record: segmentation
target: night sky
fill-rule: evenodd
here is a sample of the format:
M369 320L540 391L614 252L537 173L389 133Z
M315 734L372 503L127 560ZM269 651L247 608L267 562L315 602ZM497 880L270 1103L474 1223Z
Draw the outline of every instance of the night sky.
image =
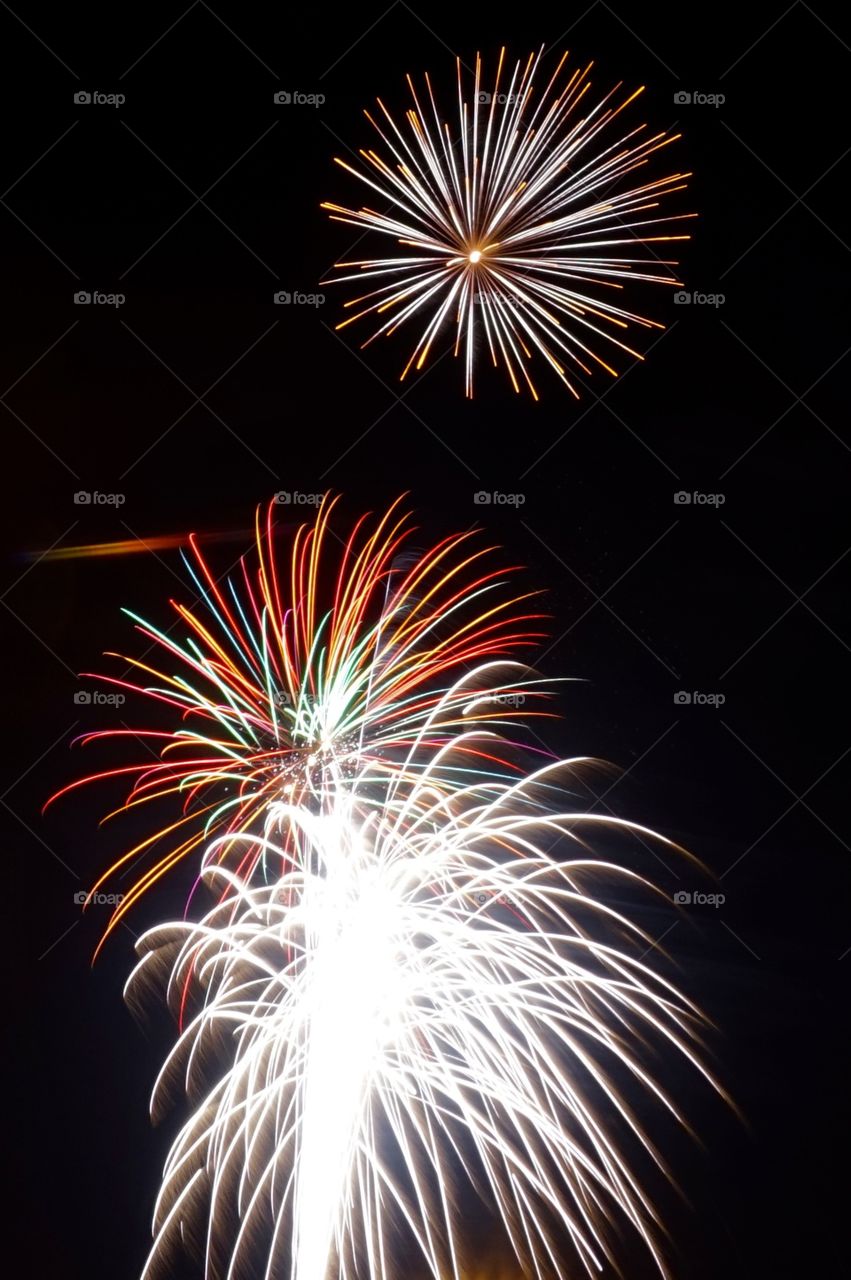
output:
M744 1119L686 1077L678 1094L703 1146L647 1114L683 1194L652 1183L671 1235L670 1262L679 1280L834 1275L844 1259L847 1209L840 1184L848 1145L847 985L850 965L847 682L851 634L844 609L849 545L847 142L843 121L851 63L851 32L827 6L622 4L490 8L455 5L241 6L74 6L58 17L44 4L0 8L4 53L2 425L4 446L6 763L3 802L7 939L7 1171L22 1202L11 1218L24 1254L15 1274L136 1280L148 1248L150 1213L173 1124L151 1129L146 1101L171 1033L163 1019L139 1028L121 1002L136 931L180 911L187 881L178 874L139 909L90 968L106 908L82 915L75 899L131 842L134 824L97 828L118 789L69 800L41 817L43 801L85 769L73 736L120 713L74 702L106 649L134 649L123 605L165 623L170 596L191 600L177 552L35 563L25 555L55 546L250 528L256 504L277 492L340 490L350 516L409 492L428 539L480 522L545 597L551 619L540 670L578 679L560 694L564 719L548 734L556 751L603 757L624 771L600 803L687 844L718 879L649 867L668 891L723 892L725 903L645 918L684 987L711 1016L710 1058ZM310 293L355 236L319 210L321 200L361 204L361 190L331 160L373 140L360 111L379 95L397 113L407 108L404 74L427 71L451 101L455 56L495 55L503 42L519 57L542 43L595 63L594 87L647 85L635 118L684 134L670 163L696 173L681 207L699 212L681 270L686 289L724 301L676 306L669 290L645 288L631 302L668 325L643 364L627 360L621 380L596 373L577 403L541 368L541 404L513 395L504 375L481 365L475 402L467 402L448 334L425 374L399 386L408 336L359 352L368 331L335 333L344 291L326 287L322 306L275 306L275 292ZM478 490L522 494L522 506L476 505ZM78 290L123 295L123 305L74 305ZM646 1259L626 1241L624 1274L651 1275ZM210 552L223 571L246 545L239 537ZM123 495L123 504L74 504L79 490ZM122 105L74 103L79 91L125 95ZM279 91L325 96L322 105L275 104ZM677 492L720 495L716 503L675 503ZM88 748L91 768L114 761Z

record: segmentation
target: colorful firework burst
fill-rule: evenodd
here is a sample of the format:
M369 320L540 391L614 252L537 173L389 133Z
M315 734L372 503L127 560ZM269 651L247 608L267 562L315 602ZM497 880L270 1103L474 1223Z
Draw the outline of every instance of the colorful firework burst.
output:
M503 592L507 571L491 568L466 533L416 551L408 518L395 506L333 546L332 501L326 499L314 523L296 532L286 575L279 561L272 513L257 522L254 564L243 558L239 578L219 583L193 541L198 606L175 605L184 640L135 619L142 636L177 665L171 675L138 658L124 660L153 683L115 682L179 712L180 729L88 733L157 742L164 758L84 778L131 775L126 810L182 792L184 816L134 847L111 871L160 844L166 845L121 904L110 926L171 867L205 844L198 883L217 900L201 921L160 925L139 939L140 961L127 987L131 1004L162 983L181 1030L154 1092L155 1114L172 1088L185 1088L193 1108L167 1159L145 1277L172 1275L178 1254L200 1257L209 1280L350 1280L364 1272L389 1280L397 1238L418 1251L434 1278L461 1275L463 1228L456 1215L456 1193L470 1186L495 1210L522 1265L540 1277L562 1273L567 1248L591 1275L615 1256L614 1223L628 1222L664 1271L660 1226L627 1146L660 1159L630 1103L637 1088L678 1118L675 1105L646 1063L651 1042L683 1058L704 1075L699 1046L700 1014L646 959L654 942L612 901L612 890L655 892L645 877L590 847L593 833L624 833L676 847L637 824L561 806L588 761L553 759L530 769L514 730L545 694L537 677L508 655L541 635L526 596Z
M415 319L424 325L401 376L422 368L443 325L455 323L454 353L464 355L466 395L471 397L481 334L494 367L503 363L516 393L524 385L539 399L528 365L540 356L578 398L571 371L590 375L595 364L616 377L616 370L597 352L600 347L643 358L622 339L629 326L659 330L665 326L625 308L617 299L631 281L676 286L675 261L657 256L658 247L690 237L657 229L696 215L657 213L661 199L683 189L690 174L675 172L659 178L636 179L657 151L679 138L635 124L622 131L621 116L642 90L622 95L620 83L592 106L589 65L562 78L566 52L541 93L536 85L543 49L505 74L503 49L489 89L478 53L469 97L458 59L457 119L452 125L441 115L429 77L425 76L425 110L410 75L408 81L414 106L406 112L407 131L400 127L379 98L379 116L364 112L389 153L389 159L370 148L360 150L363 170L337 158L336 162L379 195L384 209L323 204L334 219L392 239L403 248L394 255L339 262L336 268L353 272L326 282L382 280L344 305L356 311L338 329L369 315L382 321L363 346Z
M415 739L431 750L471 723L503 722L513 709L512 691L527 687L530 700L542 695L526 672L501 657L540 639L540 613L528 610L532 597L502 591L513 570L489 566L493 547L476 545L474 532L448 537L426 550L410 551L415 530L396 502L380 520L360 519L345 540L333 532L331 518L337 499L324 499L314 524L301 526L295 534L288 565L281 560L271 503L262 522L258 511L253 559L242 557L237 575L219 582L193 536L186 562L199 597L196 605L170 602L185 633L180 639L125 610L158 658L109 654L138 677L98 675L98 679L165 704L180 715L180 726L172 731L134 727L88 731L79 741L120 740L144 747L142 762L96 772L59 791L49 802L82 785L119 775L133 782L124 805L106 818L180 793L183 816L139 842L108 869L91 891L147 854L163 849L125 893L106 934L160 877L221 833L255 830L274 800L308 805L329 787L356 788L362 805L383 805L388 781L401 767L409 781L419 766L408 750ZM479 744L470 743L467 769L502 765ZM471 672L448 703L443 696L448 679L465 669ZM249 881L255 865L251 855L239 871ZM464 778L459 766L456 776L442 779L449 789ZM429 739L417 738L427 722Z

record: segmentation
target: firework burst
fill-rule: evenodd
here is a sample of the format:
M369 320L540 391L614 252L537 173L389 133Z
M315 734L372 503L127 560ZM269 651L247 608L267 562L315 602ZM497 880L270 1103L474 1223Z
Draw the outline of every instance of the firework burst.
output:
M130 665L153 682L122 685L179 712L176 731L120 731L161 746L162 759L94 776L131 775L127 809L182 794L184 816L134 847L111 871L161 845L111 924L167 871L203 844L198 893L208 899L203 918L160 925L142 936L126 996L136 1006L152 988L164 989L180 1033L155 1089L151 1110L158 1117L173 1091L186 1091L192 1109L167 1158L144 1280L172 1275L182 1253L202 1260L207 1280L351 1280L363 1273L390 1280L399 1240L418 1253L433 1278L462 1276L463 1232L456 1206L465 1186L493 1207L523 1267L542 1278L562 1274L569 1253L591 1274L616 1257L615 1225L628 1223L664 1271L661 1228L635 1165L636 1148L663 1164L630 1104L636 1090L681 1119L649 1062L660 1049L701 1071L699 1011L647 961L654 943L615 901L658 890L623 860L594 851L594 837L625 835L676 847L641 826L575 809L584 760L532 759L519 728L546 694L539 678L509 655L538 636L539 618L463 534L415 552L410 524L396 505L334 545L331 500L294 536L286 581L271 519L258 520L254 563L243 559L239 576L221 585L194 547L197 606L174 606L187 635L182 642L137 620L142 635L176 665L171 675L135 658Z
M182 816L135 845L105 872L92 891L147 857L149 863L125 893L105 935L163 875L219 835L261 827L270 803L283 799L308 806L329 790L357 784L361 804L383 805L387 786L398 770L411 782L420 766L409 746L434 749L472 721L503 723L528 695L524 716L547 714L531 707L543 694L526 671L500 658L540 639L541 614L532 608L532 597L504 590L513 570L491 565L493 547L482 546L473 532L449 537L428 548L412 550L415 528L396 502L380 520L360 519L345 538L331 528L336 498L325 497L314 523L297 529L287 558L282 554L274 504L257 516L254 555L241 558L237 573L218 581L194 537L185 560L198 598L191 606L173 601L174 624L161 630L126 609L148 646L143 657L109 654L131 673L96 678L164 705L180 716L177 728L128 727L93 731L81 736L83 746L104 739L142 747L141 762L96 772L59 791L50 802L83 785L118 776L132 782L125 804L107 818L174 796L182 797ZM440 783L451 790L474 768L502 767L473 743L466 764L458 760ZM221 859L236 858L240 876L250 881L257 853L221 842ZM452 699L442 697L454 674L470 672ZM426 743L418 732L425 721L431 729Z
M493 1206L529 1275L564 1275L569 1249L591 1275L614 1260L612 1222L629 1223L664 1271L659 1222L615 1129L662 1162L629 1103L637 1088L681 1121L674 1104L646 1066L651 1042L702 1070L697 1049L698 1011L645 961L654 941L611 904L614 898L654 889L641 875L589 851L594 828L660 838L626 822L554 809L554 797L576 783L577 761L553 763L513 782L479 781L445 794L446 757L466 745L463 738L439 751L412 788L395 779L383 810L364 816L337 788L314 813L285 803L270 807L264 833L244 836L277 866L286 847L288 870L276 880L249 885L218 864L214 844L207 853L209 887L231 892L200 924L169 924L146 933L127 993L133 1004L163 985L183 1031L154 1089L153 1112L160 1115L174 1090L186 1089L193 1111L170 1151L154 1218L155 1242L144 1276L167 1276L193 1240L211 1276L311 1279L395 1275L399 1236L421 1255L434 1280L463 1274L464 1230L455 1206L465 1182Z
M337 327L341 329L367 315L381 322L363 346L413 320L423 327L401 375L423 367L444 324L455 324L454 355L464 354L466 395L471 397L478 350L484 345L494 366L503 365L516 393L524 386L538 399L529 366L535 356L543 359L576 397L575 376L599 366L615 377L616 371L598 350L643 357L623 340L627 328L658 329L665 327L624 307L619 300L625 285L637 281L677 286L673 261L658 255L668 243L689 238L666 229L692 214L659 214L660 200L683 189L690 174L675 172L659 178L639 176L656 153L680 136L649 132L643 124L624 126L620 118L642 91L623 94L620 83L595 104L591 100L590 66L564 74L565 52L542 91L537 84L543 49L507 73L503 49L492 81L487 80L478 54L471 85L465 86L460 59L457 64L457 116L452 124L442 116L427 74L422 102L412 79L407 77L413 103L401 128L379 98L377 114L364 112L386 148L385 154L362 148L362 168L338 158L336 162L379 195L383 209L322 204L334 219L392 239L402 248L393 255L340 262L335 267L352 272L325 282L375 280L375 286L344 304L355 312Z

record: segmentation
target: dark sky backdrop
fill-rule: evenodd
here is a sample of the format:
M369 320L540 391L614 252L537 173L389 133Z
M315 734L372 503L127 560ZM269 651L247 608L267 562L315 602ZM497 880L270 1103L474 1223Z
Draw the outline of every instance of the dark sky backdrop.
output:
M180 569L176 553L28 566L19 553L52 545L247 527L255 504L277 490L343 489L351 513L409 491L430 533L465 528L478 517L548 595L553 640L541 667L585 682L567 686L557 749L602 756L629 771L605 803L686 842L720 878L725 905L687 912L664 938L685 984L718 1023L712 1051L750 1126L740 1126L692 1082L683 1081L685 1104L706 1138L703 1151L659 1128L687 1202L664 1199L678 1276L695 1280L835 1274L845 1251L848 1064L842 1049L849 964L848 729L847 505L848 241L845 110L851 63L848 25L822 4L605 4L492 8L457 5L249 6L72 6L58 18L43 4L0 10L4 53L2 424L9 555L5 562L7 769L4 897L10 913L4 1019L14 1080L3 1099L21 1148L6 1160L23 1203L23 1274L135 1280L147 1247L149 1214L170 1129L149 1129L146 1100L168 1036L137 1029L120 1000L134 938L122 929L92 973L88 962L104 916L81 917L73 898L121 849L128 830L98 831L105 794L38 814L45 797L82 769L68 741L97 716L74 702L78 671L97 669L100 651L132 643L122 604L162 621ZM543 403L512 398L503 377L484 369L476 402L463 402L460 366L447 357L398 397L404 339L359 358L354 337L331 331L340 306L331 288L322 308L274 306L275 290L310 291L352 238L318 211L319 200L360 201L357 185L332 165L332 156L372 140L359 111L378 94L399 111L405 107L404 73L426 71L451 95L455 54L494 53L504 41L519 55L544 42L596 61L595 85L646 83L643 117L684 132L675 163L696 173L688 203L701 214L682 269L690 290L724 295L723 306L676 306L662 289L638 299L669 326L647 361L613 384L597 376L578 405L542 373ZM130 921L136 929L181 907L179 877ZM475 506L478 489L523 493L522 509ZM74 306L78 289L125 294L121 308ZM124 493L123 507L73 505L78 489ZM277 89L326 95L322 108L273 105ZM74 105L77 90L125 94L122 107ZM723 507L674 504L676 490L724 494ZM724 695L723 707L674 704L679 689ZM726 95L722 106L676 103L681 91ZM658 937L676 918L662 911L648 924ZM644 1262L625 1254L626 1275L643 1275ZM239 544L221 548L222 569Z

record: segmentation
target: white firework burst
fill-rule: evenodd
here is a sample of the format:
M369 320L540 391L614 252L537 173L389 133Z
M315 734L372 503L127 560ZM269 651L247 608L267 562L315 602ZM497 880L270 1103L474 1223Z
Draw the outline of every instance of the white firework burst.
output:
M583 761L552 763L518 780L481 776L447 794L443 781L455 750L486 752L496 736L479 726L437 751L414 785L401 781L380 809L357 801L360 783L331 786L312 806L273 804L263 832L242 837L284 871L267 884L245 881L218 863L216 841L208 849L206 879L225 896L202 922L159 926L140 939L141 960L128 985L131 1000L165 978L171 1005L181 1011L182 1032L154 1091L154 1110L173 1087L186 1088L194 1109L170 1151L155 1217L155 1242L145 1275L167 1275L184 1248L202 1253L207 1277L317 1280L394 1274L393 1246L400 1235L417 1248L433 1277L460 1276L464 1229L454 1206L457 1188L468 1182L497 1210L518 1257L539 1276L564 1273L566 1242L591 1275L613 1254L609 1226L618 1217L632 1225L664 1270L653 1207L615 1133L621 1129L659 1160L628 1101L636 1087L677 1116L676 1108L646 1064L649 1041L680 1055L705 1075L697 1046L700 1016L690 1002L646 962L653 941L612 902L612 888L654 890L639 874L591 853L586 842L594 829L621 829L655 841L662 837L617 819L553 810L553 798Z
M428 75L425 79L425 111L411 76L407 77L414 105L406 113L407 130L399 126L379 98L377 115L365 112L390 156L362 148L363 169L337 158L336 162L379 195L384 209L323 204L334 219L396 240L401 252L334 264L349 273L325 282L375 280L375 286L344 304L355 311L338 328L370 315L381 322L363 346L415 319L424 325L401 376L423 367L443 325L455 323L454 353L464 353L466 396L473 395L474 365L483 346L495 367L502 362L517 393L524 385L539 399L528 367L535 356L542 357L577 398L576 373L590 375L595 365L617 374L597 348L643 357L623 340L629 326L661 330L664 326L621 305L624 285L643 281L676 287L675 261L658 256L657 247L690 237L659 228L696 215L658 213L661 199L683 189L690 174L675 172L659 178L636 177L658 151L680 137L634 125L622 132L621 116L642 91L622 94L620 84L591 105L590 65L563 76L566 52L541 93L535 84L544 49L504 73L505 49L487 90L478 54L469 97L458 59L457 119L452 125L441 115Z

